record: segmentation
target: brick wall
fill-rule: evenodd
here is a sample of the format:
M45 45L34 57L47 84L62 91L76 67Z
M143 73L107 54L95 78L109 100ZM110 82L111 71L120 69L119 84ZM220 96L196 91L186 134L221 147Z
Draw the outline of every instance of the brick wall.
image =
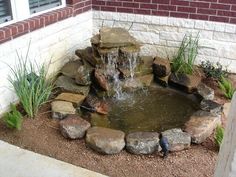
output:
M120 12L139 14L152 15L161 16L176 17L212 21L222 22L236 24L236 0L92 0L92 8L95 10L105 11Z

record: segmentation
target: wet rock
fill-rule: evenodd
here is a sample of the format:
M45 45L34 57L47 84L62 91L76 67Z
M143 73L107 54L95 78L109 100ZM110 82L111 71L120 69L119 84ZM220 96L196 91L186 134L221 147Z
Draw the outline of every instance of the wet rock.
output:
M202 110L210 112L212 114L218 116L216 115L221 115L223 110L223 109L222 105L211 100L202 100L200 104L200 107Z
M126 136L126 148L130 153L137 154L151 154L158 150L159 140L159 134L155 132L134 132L136 133L131 133Z
M130 79L126 80L123 86L123 90L128 91L133 91L138 90L143 88L143 84L137 79Z
M106 114L104 115L108 114L108 104L102 100L98 98L97 97L92 95L88 95L82 105L82 108L89 110L87 111L96 112L102 114Z
M91 47L87 47L86 49L77 49L75 52L76 55L83 60L87 61L89 63L94 67L97 65L101 64L102 62L100 58L96 58L93 54L93 51Z
M170 75L167 76L158 78L159 77L154 77L155 81L159 84L164 87L167 87L168 86L168 82Z
M86 143L89 147L98 152L105 154L116 154L118 153L124 148L125 144L125 139L124 141L125 134L124 132L107 128L97 127L91 127L93 128L89 128L86 135Z
M188 133L184 132L180 129L178 128L174 128L176 129L165 130L167 131L162 132L162 136L167 138L167 139L169 143L169 150L173 152L176 151L180 151L186 149L188 149L190 146L191 141L191 137Z
M95 69L94 74L94 78L95 82L102 90L107 91L109 90L109 85L107 79L105 75L102 71L103 70Z
M118 58L119 52L119 48L99 48L97 49L100 56L106 57L106 60L109 60L107 59L109 56L110 60L111 58L116 59ZM107 61L104 62L108 63Z
M61 133L65 138L74 139L80 139L84 137L87 130L91 126L89 122L83 119L76 115L69 115L66 119L62 120L61 120L59 124Z
M59 76L56 81L55 83L56 87L60 88L66 91L72 92L85 95L86 96L88 95L89 91L89 86L80 86L76 84L75 80L65 76Z
M75 82L79 85L86 86L91 84L90 74L90 70L88 69L84 66L80 66L78 69L78 71L76 75L75 76Z
M145 75L150 74L154 71L152 69L153 57L151 56L142 56L137 59L141 62L137 63L137 66L135 70L135 76L141 76Z
M80 60L76 60L74 61L70 61L63 66L61 70L61 72L62 74L71 78L75 78L76 75L78 71L78 69L82 64Z
M180 74L174 74L172 73L169 78L169 83L170 85L175 87L179 89L188 93L192 93L197 91L197 87L200 83L201 82L201 78L200 76L196 74L192 75Z
M231 105L231 102L227 102L229 103L225 103L223 107L223 112L227 119L230 109Z
M127 46L134 45L138 44L136 40L133 36L130 35L128 31L122 28L104 28L100 29L100 47L103 48L110 48L123 47Z
M206 85L202 83L200 83L197 87L197 93L204 99L209 100L213 100L214 98L214 90Z
M171 71L170 63L169 60L157 57L155 57L152 65L153 69L153 74L154 72L155 77L160 78L164 77L169 75Z
M153 74L148 74L150 75L145 75L137 78L137 81L138 79L141 83L143 87L149 87L153 81Z
M191 135L191 141L194 143L199 144L205 141L213 132L217 125L221 124L221 117L219 116L215 116L208 112L199 110L201 111L198 111L191 116L189 121L185 123L185 131L189 134Z
M51 104L52 114L52 118L59 119L64 119L67 115L71 114L75 114L76 113L76 109L74 108L72 103L64 101L53 101Z
M67 93L62 93L58 95L55 99L56 100L58 100L70 102L76 105L77 106L81 105L81 104L84 100L86 96L81 94Z

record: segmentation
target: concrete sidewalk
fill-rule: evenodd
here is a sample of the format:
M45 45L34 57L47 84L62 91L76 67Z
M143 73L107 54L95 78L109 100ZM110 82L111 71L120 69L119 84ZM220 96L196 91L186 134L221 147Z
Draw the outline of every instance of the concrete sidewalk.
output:
M72 165L55 159L42 155L26 150L20 148L16 146L11 145L3 141L0 141L0 177L105 177L107 176L87 170L83 168Z

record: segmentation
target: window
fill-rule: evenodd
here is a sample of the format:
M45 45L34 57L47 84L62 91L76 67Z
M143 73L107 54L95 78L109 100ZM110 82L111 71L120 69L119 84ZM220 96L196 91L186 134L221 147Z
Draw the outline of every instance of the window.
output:
M2 23L10 21L12 19L11 6L10 1L4 0L0 0L0 23Z
M60 8L65 7L66 3L64 2L67 0L0 0L0 27L22 20L47 12L53 10Z

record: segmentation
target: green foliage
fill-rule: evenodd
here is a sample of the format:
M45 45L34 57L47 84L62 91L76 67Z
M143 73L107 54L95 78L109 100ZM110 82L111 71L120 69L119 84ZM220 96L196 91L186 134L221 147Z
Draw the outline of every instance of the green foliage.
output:
M205 74L207 78L211 77L219 81L223 75L223 77L226 77L227 71L228 70L224 70L222 65L219 62L215 63L215 64L209 61L204 61L201 63L201 67L202 67Z
M9 80L13 87L25 111L30 118L33 118L37 113L41 105L45 103L48 99L50 95L53 88L52 83L51 81L46 79L47 73L47 69L45 65L40 66L35 63L28 61L28 51L25 57L19 56L18 52L17 54L19 63L14 67L9 66L11 70L11 74L9 78Z
M10 106L11 110L11 112L6 113L3 117L4 122L6 123L7 127L12 128L14 128L18 130L21 130L22 120L22 116L21 114L17 109L15 105L11 104Z
M221 78L219 82L218 81L219 87L225 96L226 98L231 99L232 99L233 95L235 91L235 89L230 81L231 80L226 79L225 77L221 76Z
M220 125L219 124L216 128L215 137L214 136L216 144L220 147L221 144L224 136L224 128Z
M179 49L176 57L172 60L172 64L171 66L174 73L193 74L194 68L194 64L198 51L198 49L199 33L196 38L193 38L191 34L190 36L185 35L183 39Z

